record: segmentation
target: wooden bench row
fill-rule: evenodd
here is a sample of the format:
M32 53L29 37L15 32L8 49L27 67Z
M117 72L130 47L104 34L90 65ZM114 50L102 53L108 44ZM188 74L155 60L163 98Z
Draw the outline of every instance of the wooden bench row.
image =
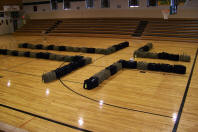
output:
M47 30L59 21L61 21L57 26L50 31L47 35L51 35L72 36L83 36L90 37L88 36L99 37L117 37L119 36L125 38L135 38L137 37L130 36L137 31L138 33L137 29L142 29L139 25L140 21L149 21L141 36L137 38L147 39L162 40L176 40L183 41L181 40L188 41L194 41L198 40L198 19L189 19L191 20L186 19L182 20L183 19L171 19L167 20L157 19L144 19L136 18L138 19L128 18L85 18L77 19L66 19L38 20L34 20L30 21L24 26L15 33L18 34L23 34L27 35L28 34L43 35L42 32Z

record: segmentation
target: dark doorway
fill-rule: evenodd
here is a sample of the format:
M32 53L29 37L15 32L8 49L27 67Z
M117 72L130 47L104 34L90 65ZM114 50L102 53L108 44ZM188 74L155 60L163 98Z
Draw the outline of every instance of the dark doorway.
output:
M14 19L13 21L14 33L18 28L18 24L17 19Z

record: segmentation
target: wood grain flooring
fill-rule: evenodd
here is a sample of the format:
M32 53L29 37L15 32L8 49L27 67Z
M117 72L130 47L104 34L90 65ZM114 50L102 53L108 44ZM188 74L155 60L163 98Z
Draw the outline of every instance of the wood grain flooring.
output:
M44 84L41 79L41 75L46 72L53 70L66 63L55 61L30 58L0 55L0 121L13 126L32 132L56 132L63 131L67 132L80 131L109 132L172 132L182 100L187 85L198 46L197 43L162 41L104 38L73 37L37 36L17 36L5 35L0 37L0 48L4 48L31 51L30 49L23 49L17 48L17 43L27 42L37 44L55 44L57 45L104 48L125 41L130 41L130 47L124 49L109 55L91 54L77 52L49 51L54 53L68 55L81 55L93 58L93 63L75 71L59 80L50 83ZM154 46L152 52L166 52L180 54L185 53L191 56L191 62L177 62L165 60L134 58L139 61L174 64L181 64L187 66L187 73L184 75L148 71L142 72L138 70L129 70L125 69L120 71L115 75L106 80L98 87L92 90L83 90L83 81L96 73L120 59L129 60L132 56L134 51L138 48L146 44L148 42L152 42ZM198 71L198 65L196 61L184 107L181 116L177 132L194 132L198 131ZM41 50L31 50L34 51L43 51Z

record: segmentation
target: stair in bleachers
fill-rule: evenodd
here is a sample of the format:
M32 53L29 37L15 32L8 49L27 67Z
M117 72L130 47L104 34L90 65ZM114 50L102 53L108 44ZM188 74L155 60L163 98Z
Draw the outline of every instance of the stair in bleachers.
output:
M51 32L53 30L61 23L63 22L61 20L57 20L54 25L53 25L46 30L45 34L47 34Z
M141 37L141 36L145 29L148 23L148 21L140 21L138 26L135 31L132 35L132 36L137 37Z

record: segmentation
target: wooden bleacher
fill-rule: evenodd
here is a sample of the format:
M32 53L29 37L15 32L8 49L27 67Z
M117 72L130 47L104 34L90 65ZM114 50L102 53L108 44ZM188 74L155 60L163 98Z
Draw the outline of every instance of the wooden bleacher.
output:
M62 23L56 27L53 31L48 34L49 35L53 35L72 36L86 36L105 37L119 37L117 36L126 37L131 37L131 35L135 30L138 24L138 21L140 20L134 19L120 19L110 18L108 19L102 18L100 19L68 19L62 20Z
M49 20L31 20L26 23L28 24L26 24L21 28L15 32L15 35L42 35L42 33L46 31L52 26L56 23L57 20L53 20L51 19Z
M42 35L43 31L48 31L45 35L58 36L65 36L86 37L105 37L128 38L134 38L143 39L160 40L183 41L187 41L198 42L198 20L194 19L170 19L166 20L160 19L155 19L125 18L79 18L77 19L61 19L39 20L31 20L25 25L21 29L17 30L15 34L20 35ZM141 28L141 21L147 21L145 27Z
M198 20L183 20L180 19L176 20L150 20L148 25L143 33L142 38L144 39L161 40L181 41L187 41L198 42Z

